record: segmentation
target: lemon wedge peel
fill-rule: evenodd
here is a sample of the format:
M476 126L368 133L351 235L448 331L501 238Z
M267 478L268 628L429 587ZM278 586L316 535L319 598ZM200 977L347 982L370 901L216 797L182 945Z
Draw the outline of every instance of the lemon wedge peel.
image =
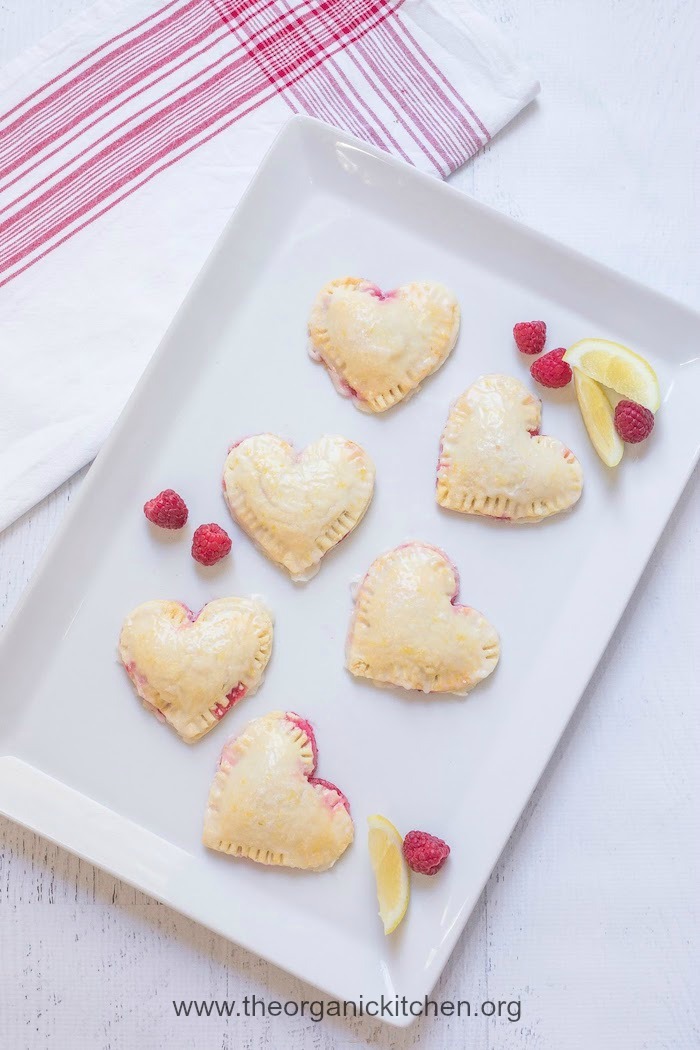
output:
M610 340L598 338L587 338L577 342L567 349L563 358L565 362L602 386L608 387L626 399L637 402L655 413L660 407L661 397L658 379L654 370L646 359L625 346Z
M379 914L383 924L385 935L389 935L399 926L407 911L410 895L410 872L403 855L402 844L402 837L394 825L379 813L368 817L368 843L371 863L375 876L379 906Z
M588 435L600 459L610 468L617 466L623 457L624 444L614 427L614 409L603 387L578 369L574 368L574 383L577 399Z

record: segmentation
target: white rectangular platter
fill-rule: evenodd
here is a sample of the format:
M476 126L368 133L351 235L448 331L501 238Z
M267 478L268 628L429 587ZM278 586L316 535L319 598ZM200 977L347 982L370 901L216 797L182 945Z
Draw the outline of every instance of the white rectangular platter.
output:
M700 429L699 317L337 131L309 120L295 118L280 136L185 302L81 490L81 495L1 640L0 808L4 813L341 999L396 994L417 1000L432 988L591 675L697 458ZM451 401L481 373L504 372L531 381L510 334L515 321L545 318L555 347L593 334L620 340L650 358L659 374L664 401L652 439L610 473L592 451L571 389L544 395L543 432L556 434L578 454L584 468L584 495L574 511L539 526L517 526L448 514L433 501L438 439ZM467 698L414 696L354 681L343 669L344 640L351 611L350 583L381 552L413 537L443 547L460 570L462 600L485 613L501 635L502 657L496 672ZM315 725L320 757L318 775L337 783L351 800L356 842L331 871L322 875L267 868L208 852L200 843L202 814L219 750L249 719L276 709L296 710ZM195 610L215 596L263 594L276 615L275 646L266 679L257 695L242 702L201 742L189 748L141 707L115 654L123 615L147 598L178 598ZM377 465L377 488L367 517L306 585L294 585L231 524L220 491L226 450L239 436L275 431L303 446L324 433L340 433L364 445ZM366 416L336 394L325 372L306 353L306 320L313 295L328 278L363 275L385 288L426 277L454 288L464 312L462 334L450 359L413 399L381 416ZM450 842L453 854L438 878L415 880L407 919L392 938L382 936L366 845L366 817L385 813L401 830L430 829ZM166 486L183 493L192 513L185 535L156 538L140 511L145 500ZM234 535L233 557L208 570L189 557L190 526L218 520Z

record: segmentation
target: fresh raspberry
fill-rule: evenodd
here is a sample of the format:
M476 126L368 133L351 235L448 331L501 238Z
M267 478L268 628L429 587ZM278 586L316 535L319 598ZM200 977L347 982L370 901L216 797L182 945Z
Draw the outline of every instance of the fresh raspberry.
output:
M183 499L173 489L165 489L154 498L146 502L143 509L146 517L150 522L162 528L173 530L181 529L186 523L188 519L188 509Z
M232 543L230 537L220 526L214 523L199 525L193 534L191 554L194 559L201 564L211 566L230 553Z
M616 406L614 414L614 425L619 436L627 443L638 443L646 439L650 434L654 426L654 415L649 409L631 400L621 400Z
M566 386L571 380L573 376L572 370L568 363L563 360L566 348L558 348L545 354L531 365L530 371L533 378L540 384L549 388L560 388Z
M406 862L413 871L431 876L437 873L443 865L450 852L450 847L442 840L428 833L420 831L410 831L403 840L403 851Z
M520 322L514 326L513 331L514 338L517 346L520 351L528 355L535 355L541 352L544 348L546 337L546 325L543 321Z

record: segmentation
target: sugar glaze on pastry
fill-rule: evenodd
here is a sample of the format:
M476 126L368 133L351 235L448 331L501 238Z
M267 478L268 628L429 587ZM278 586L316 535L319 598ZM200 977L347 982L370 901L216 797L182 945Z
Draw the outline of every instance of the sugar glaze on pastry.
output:
M354 592L355 604L346 646L346 666L353 675L370 679L378 683L431 693L449 692L463 695L494 671L499 658L499 640L496 631L483 615L470 607L458 604L459 577L455 567L444 552L424 542L409 542L383 554L374 561Z
M273 636L273 621L262 599L229 597L210 601L197 615L181 602L166 600L152 600L139 605L124 620L119 641L120 658L137 692L147 707L172 726L185 741L194 742L210 731L236 702L256 691L260 684L271 653Z
M274 434L266 433L244 438L231 448L225 463L223 481L225 498L233 517L268 557L286 570L295 580L304 581L316 573L323 557L358 525L367 510L373 494L375 470L371 459L361 446L339 435L325 435L298 453L288 441Z
M444 285L430 281L414 282L384 293L372 282L360 278L346 277L331 281L320 290L312 307L309 323L309 349L313 358L324 363L338 391L351 398L358 408L368 412L383 412L416 391L424 379L442 365L454 347L459 329L460 311L456 298Z
M569 449L556 438L540 434L541 402L517 379L503 375L487 375L481 377L460 396L451 408L442 436L437 474L436 499L440 506L463 513L488 516L518 523L535 523L572 507L581 496L583 480L580 463Z
M314 731L309 722L293 712L276 711L250 722L241 733L225 745L210 791L204 821L203 842L209 848L268 865L278 865L321 872L332 867L354 839L354 827L347 798L335 785L313 776L317 763L317 751Z

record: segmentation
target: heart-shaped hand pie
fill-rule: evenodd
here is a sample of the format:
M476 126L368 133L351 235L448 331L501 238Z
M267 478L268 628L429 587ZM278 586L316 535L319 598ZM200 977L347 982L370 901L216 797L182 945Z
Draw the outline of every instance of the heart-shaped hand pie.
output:
M211 787L204 822L203 843L210 848L263 863L319 871L331 868L353 840L354 828L347 799L333 784L313 777L318 757L313 731L309 723L294 713L277 711L250 722L241 734L228 742L222 752L218 769Z
M237 701L258 688L271 653L273 630L272 619L264 604L259 599L230 597L210 601L196 616L182 602L155 600L141 604L124 620L119 642L120 657L143 703L171 725L186 742L194 742L207 733Z
M385 553L375 560L357 589L354 613L347 640L346 666L353 674L379 683L426 692L447 692L463 695L494 671L499 658L499 638L491 624L476 610L456 603L459 590L459 579L456 568L442 551L425 543L411 542Z
M442 365L455 345L459 327L460 311L455 295L442 285L434 282L413 282L386 293L367 280L347 277L331 281L321 289L313 305L309 322L309 349L314 358L323 362L340 393L352 398L357 407L369 412L383 412L415 391L423 380Z
M582 489L582 469L574 454L555 438L539 435L541 404L518 379L502 375L488 375L482 377L461 395L452 407L442 436L437 475L436 498L440 505L451 510L519 522L536 522L569 508L579 500Z
M307 580L317 572L322 557L356 527L364 515L372 497L375 473L372 461L360 446L342 437L326 435L297 454L292 445L273 434L261 434L241 440L230 451L224 467L224 492L231 514L268 557L283 567L297 580Z

